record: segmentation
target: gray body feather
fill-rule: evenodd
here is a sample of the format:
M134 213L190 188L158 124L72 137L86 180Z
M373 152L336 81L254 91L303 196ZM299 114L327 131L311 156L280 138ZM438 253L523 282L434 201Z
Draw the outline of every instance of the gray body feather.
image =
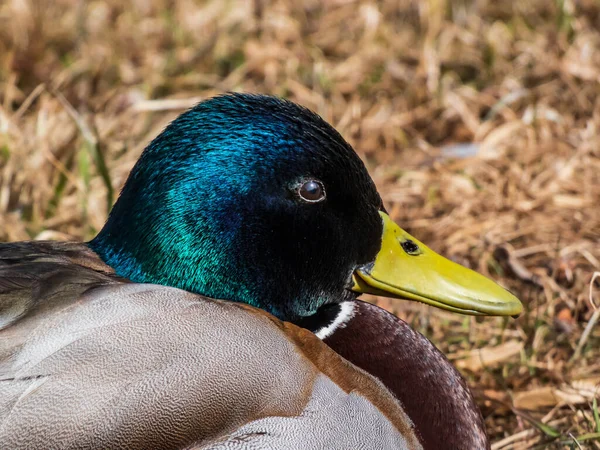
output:
M378 381L341 358L310 333L244 305L208 299L173 288L128 283L111 276L110 269L58 251L60 258L43 254L12 261L0 245L0 429L0 448L21 449L115 449L405 449L420 448L411 425L400 405Z

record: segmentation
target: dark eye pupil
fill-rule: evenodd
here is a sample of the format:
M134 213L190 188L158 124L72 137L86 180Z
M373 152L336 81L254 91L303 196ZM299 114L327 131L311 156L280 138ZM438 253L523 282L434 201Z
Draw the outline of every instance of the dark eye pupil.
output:
M418 245L414 242L411 240L407 240L403 242L402 241L401 245L405 252L409 254L416 253L419 249Z
M315 201L319 200L323 197L324 191L321 184L318 181L311 180L304 183L300 188L299 193L302 198L308 201Z

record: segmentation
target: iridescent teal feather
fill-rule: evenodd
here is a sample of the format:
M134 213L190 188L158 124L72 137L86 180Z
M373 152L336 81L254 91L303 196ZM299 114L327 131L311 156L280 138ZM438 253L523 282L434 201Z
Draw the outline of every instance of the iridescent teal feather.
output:
M119 275L137 282L169 285L215 298L226 298L260 307L281 318L290 320L313 313L325 303L338 302L352 295L344 289L355 266L373 259L378 249L381 226L377 211L382 202L361 160L337 132L317 115L292 103L272 97L236 94L217 97L201 103L175 120L145 150L132 172L103 230L89 244ZM299 202L295 190L297 184L308 176L322 180L327 190L327 201L316 205ZM348 234L364 231L360 242Z

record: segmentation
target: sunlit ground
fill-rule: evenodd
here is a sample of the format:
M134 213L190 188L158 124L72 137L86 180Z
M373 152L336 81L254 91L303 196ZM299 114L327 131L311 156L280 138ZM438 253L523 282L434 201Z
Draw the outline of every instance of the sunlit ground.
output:
M452 359L468 379L483 410L494 449L557 448L600 448L600 419L596 402L600 380L600 330L593 304L600 308L600 278L593 287L592 274L600 268L600 4L594 0L474 1L439 0L362 2L353 0L253 2L138 0L134 1L10 0L0 3L0 240L89 239L102 225L110 206L142 148L175 116L204 97L232 90L269 93L287 97L316 111L335 126L365 159L392 215L403 227L441 253L497 279L524 300L526 311L518 320L458 316L408 302L379 301L427 336Z

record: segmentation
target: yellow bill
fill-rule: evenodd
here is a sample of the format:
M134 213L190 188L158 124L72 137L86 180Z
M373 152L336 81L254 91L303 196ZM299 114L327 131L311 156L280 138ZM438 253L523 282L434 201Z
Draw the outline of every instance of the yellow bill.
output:
M374 262L355 271L353 277L354 285L352 290L361 293L368 293L381 296L414 300L451 311L465 314L480 315L515 316L522 312L522 304L516 297L493 281L486 277L449 260L434 252L419 241L400 228L387 214L380 212L383 220L382 246Z

